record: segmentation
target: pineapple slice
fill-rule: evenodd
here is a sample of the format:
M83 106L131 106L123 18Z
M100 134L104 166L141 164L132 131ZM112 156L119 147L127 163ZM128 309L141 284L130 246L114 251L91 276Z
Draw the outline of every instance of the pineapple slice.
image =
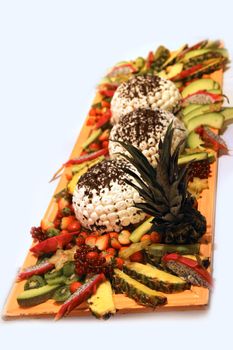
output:
M151 289L132 278L119 269L114 270L113 282L116 292L121 293L125 293L129 297L133 299L137 302L145 306L153 307L153 308L159 305L164 305L167 301L166 296L162 293Z
M190 284L185 282L183 279L161 270L149 264L144 265L140 263L134 262L126 262L123 267L124 272L138 281L144 284L150 288L156 290L161 291L167 293L171 293L184 290L190 288Z
M110 282L106 281L99 285L96 292L90 299L89 297L88 303L90 310L94 316L98 318L105 319L107 319L112 315L116 313L116 309L113 298L113 294Z

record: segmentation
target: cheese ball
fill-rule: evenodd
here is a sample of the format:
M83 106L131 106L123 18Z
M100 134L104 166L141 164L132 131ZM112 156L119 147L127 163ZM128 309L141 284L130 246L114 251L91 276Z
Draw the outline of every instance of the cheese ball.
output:
M127 152L117 141L122 141L131 144L140 150L147 158L151 165L156 166L157 162L158 150L160 140L163 140L168 127L171 122L173 123L174 131L172 146L172 153L180 141L185 140L186 136L186 129L182 121L169 112L158 109L153 110L147 109L139 109L129 113L120 120L118 124L114 125L110 132L109 151L110 157L113 158L119 157L118 153L122 153L126 154Z
M143 75L139 75L128 80L119 85L119 86L115 92L111 102L111 108L112 116L111 120L112 124L118 123L123 116L140 108L145 108L155 110L153 109L158 108L176 113L180 108L181 95L180 95L179 91L173 82L157 76Z
M136 190L131 186L125 183L124 179L133 179L124 172L125 167L129 167L129 164L121 160L105 160L90 168L79 180L73 195L73 205L76 216L84 228L95 231L97 230L102 233L114 231L119 232L123 227L127 227L128 225L140 223L145 217L145 213L134 207L134 203L139 203L143 201Z

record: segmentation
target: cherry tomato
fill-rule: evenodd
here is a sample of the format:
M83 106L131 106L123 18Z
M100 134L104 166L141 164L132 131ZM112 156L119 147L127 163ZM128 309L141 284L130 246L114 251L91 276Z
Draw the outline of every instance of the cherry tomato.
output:
M160 236L158 232L154 231L150 234L150 236L151 242L154 243L159 243L160 241Z
M83 284L80 282L75 282L71 283L69 288L71 293L74 294L72 293L76 292L77 289L81 287L80 286Z
M88 252L86 255L86 259L92 261L94 261L98 259L99 258L99 254L98 253L93 251L94 252Z

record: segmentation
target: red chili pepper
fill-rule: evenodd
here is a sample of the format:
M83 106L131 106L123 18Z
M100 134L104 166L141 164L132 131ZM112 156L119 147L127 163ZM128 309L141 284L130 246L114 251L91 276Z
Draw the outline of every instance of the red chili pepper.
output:
M183 256L176 253L172 253L170 254L164 255L162 259L164 263L168 263L170 261L175 261L186 266L191 269L198 274L210 285L212 284L212 278L209 272L200 265L197 261Z
M62 248L65 246L72 240L73 236L79 234L79 230L78 232L73 232L63 233L57 236L52 237L45 240L37 244L30 249L30 251L39 256L39 255L44 254L56 252L57 249Z
M99 157L99 156L104 155L106 154L106 150L100 149L102 150L95 151L97 152L90 153L75 159L72 159L65 163L64 166L66 166L66 167L71 165L80 164L84 162L93 160Z
M69 314L72 310L86 300L93 294L94 294L99 284L105 281L105 277L103 273L99 274L92 277L90 279L77 289L77 291L73 293L69 299L63 304L57 313L54 320L58 320L64 316Z
M99 92L102 96L111 97L114 95L115 91L113 90L99 90Z
M98 121L95 126L95 129L99 129L100 128L108 122L109 122L110 119L112 114L110 110L108 111L104 114L102 116Z
M220 151L222 154L226 154L228 153L228 149L226 144L224 140L217 134L207 127L203 126L201 126L197 128L196 127L195 132L199 134L202 139L205 143L206 146L211 146L216 152Z
M27 268L20 272L17 278L18 281L20 281L28 278L34 275L40 275L45 273L53 269L55 265L49 262L45 261L46 262L41 262L40 264L31 266Z
M175 76L171 78L172 81L176 81L181 80L187 77L188 76L189 76L197 71L204 66L202 64L198 64L188 69L184 70Z
M151 69L150 68L154 60L154 53L151 51L150 51L147 58L146 65L147 69Z

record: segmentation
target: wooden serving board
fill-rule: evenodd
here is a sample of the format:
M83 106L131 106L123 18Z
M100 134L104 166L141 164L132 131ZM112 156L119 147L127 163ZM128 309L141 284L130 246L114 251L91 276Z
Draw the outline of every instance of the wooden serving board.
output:
M122 314L131 313L139 313L157 311L182 310L202 309L207 307L209 302L210 293L208 289L199 287L192 287L191 290L187 290L182 292L166 295L168 300L167 304L161 307L156 308L155 310L138 304L133 300L127 297L122 294L114 295L117 312ZM211 176L209 179L209 189L203 191L202 196L198 201L200 211L207 218L207 233L202 237L201 246L201 252L205 257L210 257L211 261L210 269L212 270L213 254L214 223L215 215L215 201L217 177L217 159L211 166ZM3 318L8 320L18 318L33 318L54 317L60 307L52 299L45 303L29 308L23 308L19 306L16 299L18 295L22 292L25 281L20 282L14 282L3 311ZM87 126L85 122L71 154L70 158L76 157L81 153L82 145L91 132L92 128ZM51 221L55 218L57 210L57 204L52 198L43 219ZM69 316L84 316L91 314L85 302L71 312ZM21 269L23 269L36 263L36 258L29 252ZM64 172L54 193L57 193L66 187L67 181ZM217 71L210 76L222 85L223 76L222 71ZM94 102L98 102L100 98L97 94Z

